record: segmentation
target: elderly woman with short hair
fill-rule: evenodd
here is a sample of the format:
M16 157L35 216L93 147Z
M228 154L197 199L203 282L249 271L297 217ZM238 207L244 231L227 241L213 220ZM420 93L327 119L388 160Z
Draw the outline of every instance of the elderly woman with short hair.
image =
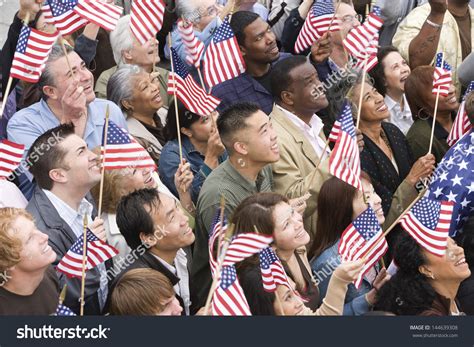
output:
M160 58L158 54L158 42L155 38L151 39L143 45L135 38L130 29L130 14L120 18L115 29L110 34L110 41L115 61L117 65L102 73L96 82L95 90L97 97L107 99L107 88L108 80L121 65L126 64L132 64L137 65L148 73L154 73L161 87L160 92L163 103L166 108L171 105L172 99L167 93L167 83L169 72L165 69L154 66L160 62Z
M163 106L163 102L160 91L162 90L161 86L157 79L138 66L125 64L121 66L111 77L108 83L107 88L108 99L118 105L127 117L127 125L130 133L143 147L147 149L158 166L159 159L162 148L166 142L163 126L160 117L156 112Z

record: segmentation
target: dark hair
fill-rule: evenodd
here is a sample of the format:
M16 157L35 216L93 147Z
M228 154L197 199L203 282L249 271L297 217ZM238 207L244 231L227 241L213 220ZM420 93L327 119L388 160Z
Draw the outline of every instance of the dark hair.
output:
M263 289L262 276L259 266L249 266L244 268L238 269L238 273L239 281L246 297L252 315L276 315L273 304L275 300L275 294L271 292L267 292Z
M464 225L464 231L456 236L456 242L464 249L466 261L468 264L470 269L474 269L474 231L472 228L472 221L469 222L469 225Z
M407 79L405 83L405 94L414 120L419 119L419 114L426 106L425 93L429 89L431 93L433 81L433 77L435 69L431 66L419 66L413 70ZM434 108L434 104L432 107Z
M121 233L124 237L129 247L135 249L142 244L140 237L140 233L144 233L146 235L150 235L154 234L155 228L153 220L146 208L151 211L159 208L161 203L158 190L153 188L147 188L145 189L137 190L122 198L117 208L116 219L117 224Z
M271 86L272 94L275 100L281 101L281 93L284 91L288 91L289 86L293 81L291 80L290 73L296 68L309 62L305 56L292 56L278 62L272 67L271 78Z
M30 148L27 155L27 163L30 165L29 170L35 178L36 182L40 188L48 190L52 189L54 183L49 174L51 170L58 168L69 169L64 165L63 160L67 153L59 144L69 136L74 135L74 126L71 122L66 124L62 124L47 131L37 138Z
M235 235L242 233L255 232L254 228L256 227L260 233L272 236L275 228L272 212L277 204L284 202L288 203L288 199L280 194L269 192L265 192L263 193L258 193L245 198L236 208L231 218L231 222L235 227Z
M380 47L377 54L377 58L379 63L368 73L374 80L374 85L377 90L381 95L385 96L387 91L386 85L386 80L384 70L384 66L383 61L388 54L395 52L399 53L398 49L393 46L383 46L385 47Z
M317 221L316 236L308 252L308 258L311 259L317 257L336 242L341 236L343 232L352 221L353 217L353 201L357 195L358 189L335 177L332 177L323 183L318 196L317 213ZM370 182L370 178L363 170L360 177Z
M232 15L231 22L230 20L230 25L236 37L237 41L240 46L245 46L245 36L244 31L247 26L251 24L260 17L258 14L248 11L238 11Z
M423 274L419 272L419 267L426 264L427 260L423 253L421 246L407 233L403 231L398 238L394 253L394 261L398 268L397 272L379 291L377 297L377 303L373 309L391 312L397 315L416 315L430 308L436 296L436 292Z
M248 125L245 120L261 110L257 104L246 102L241 103L236 103L227 108L217 119L217 128L222 142L230 156L233 152L233 146L236 141L236 133L249 127L249 123Z
M469 120L471 124L471 126L474 126L474 92L471 92L471 93L467 95L465 102L465 110L467 114Z
M186 109L186 107L178 100L178 110L180 127L183 127L189 129L191 125L200 120L202 117ZM176 114L175 107L170 107L168 111L167 117L166 124L164 128L166 139L168 141L174 140L178 137L177 133L178 133L176 118ZM180 136L186 136L182 132Z

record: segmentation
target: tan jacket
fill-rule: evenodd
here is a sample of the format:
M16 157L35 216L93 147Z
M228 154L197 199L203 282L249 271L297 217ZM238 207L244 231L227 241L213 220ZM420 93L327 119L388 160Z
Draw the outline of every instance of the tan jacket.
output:
M159 157L161 153L162 149L162 145L155 136L148 131L143 124L142 124L136 119L132 117L127 117L127 126L130 134L146 149L158 166Z
M307 247L310 247L316 232L317 198L321 187L325 180L332 176L329 173L329 156L322 160L316 173L315 169L319 159L309 141L297 126L289 120L281 110L279 110L275 105L270 116L273 122L273 126L278 138L280 153L280 160L272 165L274 182L274 191L290 198L294 198L302 196L308 191L312 196L307 200L307 206L303 217L306 231L310 234L311 240ZM325 141L327 141L322 130L319 136Z

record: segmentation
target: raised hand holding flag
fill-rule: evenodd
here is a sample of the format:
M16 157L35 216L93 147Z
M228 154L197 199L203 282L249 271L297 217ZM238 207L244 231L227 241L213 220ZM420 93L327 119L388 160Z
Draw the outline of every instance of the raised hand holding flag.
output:
M179 19L177 23L178 32L180 33L183 42L186 49L186 59L187 63L194 66L199 69L201 60L205 49L203 42L198 39L197 38L194 33L193 24L191 23L187 23L183 20Z

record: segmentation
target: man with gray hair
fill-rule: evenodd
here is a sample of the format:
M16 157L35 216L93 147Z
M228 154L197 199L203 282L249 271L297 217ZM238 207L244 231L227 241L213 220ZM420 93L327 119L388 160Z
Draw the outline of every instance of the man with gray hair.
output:
M43 73L38 83L38 87L41 92L42 97L40 101L15 113L8 123L7 131L8 139L14 142L24 144L27 151L35 140L43 133L61 124L70 123L75 124L75 133L85 141L90 149L102 144L102 137L107 105L110 112L110 119L120 127L127 128L123 114L115 104L106 100L96 99L93 89L93 75L86 67L85 63L73 49L66 45L67 56L71 69L69 69L65 54L60 44L55 44L46 63ZM30 192L32 186L27 184L22 193Z
M107 82L120 65L125 64L130 64L139 66L149 73L155 73L160 85L160 95L167 109L172 104L173 98L167 95L167 84L169 72L168 70L153 66L160 62L160 58L158 54L158 41L154 38L150 40L143 45L135 38L130 29L130 14L120 18L115 29L110 34L110 41L115 61L117 65L103 72L98 79L96 83L95 90L97 97L102 98L107 98Z
M225 6L220 5L220 0L176 0L176 8L177 16L193 24L194 33L197 39L203 42L206 47L210 44L214 33L221 24L223 19L233 10L235 11L239 9L242 0L229 0ZM181 36L176 27L172 34L172 47L175 48L182 61L186 63L186 51ZM169 48L168 43L165 47L165 56L169 60Z

